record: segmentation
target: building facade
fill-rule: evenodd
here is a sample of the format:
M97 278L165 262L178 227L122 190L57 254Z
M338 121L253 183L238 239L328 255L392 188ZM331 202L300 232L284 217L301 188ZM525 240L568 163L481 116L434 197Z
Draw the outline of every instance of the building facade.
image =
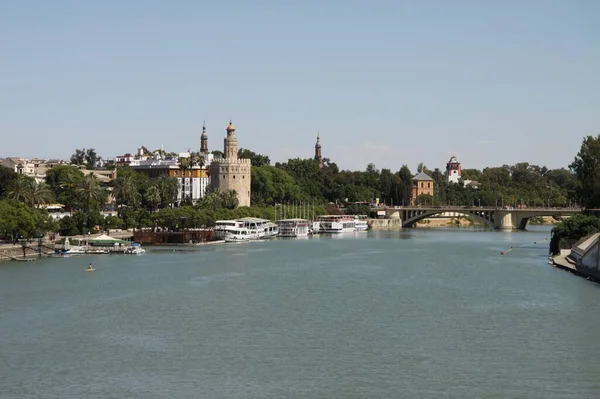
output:
M178 192L176 202L179 205L188 199L195 203L204 197L210 185L210 179L207 166L212 162L213 155L208 152L208 139L204 123L201 138L201 143L199 155L203 158L202 162L198 163L198 159L194 159L190 152L183 152L176 155L166 155L163 150L155 152L151 157L140 149L137 155L133 157L128 157L123 160L116 158L118 164L122 161L126 162L133 169L145 174L152 179L158 178L162 176L174 177L178 183Z
M251 164L250 159L242 159L238 158L238 141L235 135L235 126L230 122L226 129L227 134L224 140L224 158L214 158L210 166L210 176L212 189L218 189L223 192L224 191L235 190L238 198L239 206L250 206L251 190Z
M428 195L433 197L434 193L434 180L429 176L423 172L419 172L418 174L413 177L413 185L412 190L411 205L415 206L417 197L421 195Z
M151 159L143 160L139 159L130 161L129 167L139 172L143 173L152 179L159 178L165 176L176 178L178 183L178 193L176 203L180 204L188 198L194 203L203 198L210 183L206 167L199 165L190 165L185 160L190 158L190 153L181 153L176 157L163 157L158 153Z
M461 176L462 171L460 162L458 162L456 157L453 155L447 163L446 168L446 176L447 182L455 183L459 183Z

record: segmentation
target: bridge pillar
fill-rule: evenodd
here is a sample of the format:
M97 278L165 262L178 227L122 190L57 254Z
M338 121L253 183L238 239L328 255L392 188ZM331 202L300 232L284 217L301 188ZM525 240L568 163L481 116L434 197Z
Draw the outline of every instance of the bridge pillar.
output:
M495 210L494 221L494 228L496 229L507 230L516 229L519 227L516 223L515 216L511 211L505 210Z

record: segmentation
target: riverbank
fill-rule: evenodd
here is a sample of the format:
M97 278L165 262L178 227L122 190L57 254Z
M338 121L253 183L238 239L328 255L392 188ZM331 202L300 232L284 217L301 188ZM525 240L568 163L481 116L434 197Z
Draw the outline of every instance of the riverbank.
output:
M593 276L586 273L582 271L577 268L575 263L569 258L570 250L562 250L561 254L553 256L551 263L554 267L571 273L577 276L588 279L596 282L600 282Z
M423 219L416 224L417 227L430 227L434 228L445 227L484 227L487 225L475 218L467 216L459 216L457 217L435 217ZM530 220L529 225L553 225L560 222L552 217L540 217L535 219Z

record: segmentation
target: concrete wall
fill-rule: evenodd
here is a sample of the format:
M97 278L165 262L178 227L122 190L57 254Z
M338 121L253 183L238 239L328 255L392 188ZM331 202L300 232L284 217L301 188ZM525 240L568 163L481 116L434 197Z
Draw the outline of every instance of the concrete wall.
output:
M369 219L368 222L369 227L375 230L396 229L402 229L402 222L399 218L397 219Z

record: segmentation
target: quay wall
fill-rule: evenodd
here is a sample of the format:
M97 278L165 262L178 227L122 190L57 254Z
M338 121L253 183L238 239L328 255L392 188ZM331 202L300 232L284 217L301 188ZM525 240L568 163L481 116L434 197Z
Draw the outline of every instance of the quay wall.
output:
M371 229L375 230L398 229L402 229L402 223L401 219L368 219L368 224Z

